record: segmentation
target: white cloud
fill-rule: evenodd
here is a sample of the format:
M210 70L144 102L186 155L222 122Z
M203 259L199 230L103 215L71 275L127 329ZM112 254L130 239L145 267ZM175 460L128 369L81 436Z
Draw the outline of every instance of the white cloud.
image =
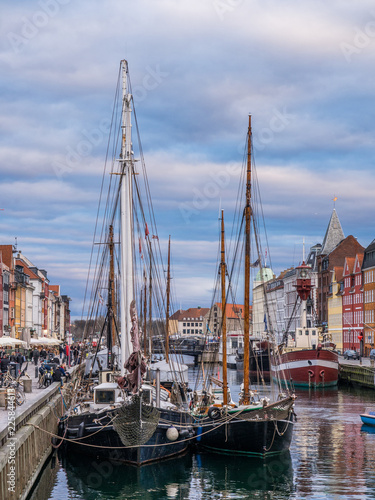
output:
M12 243L15 235L31 260L38 258L38 264L64 281L65 292L74 296L77 305L84 288L86 265L96 217L96 208L107 144L105 125L110 119L120 60L127 57L154 204L161 240L172 237L177 288L182 303L209 302L217 252L217 220L220 207L225 209L227 225L238 202L237 188L249 113L253 115L253 134L258 175L272 252L278 268L290 266L295 247L304 236L312 244L324 236L336 194L339 199L336 205L345 234L355 234L364 245L373 240L373 223L374 93L372 72L375 40L368 23L375 22L371 0L352 2L313 0L298 3L287 1L220 2L228 7L223 10L212 0L172 0L128 2L109 1L55 2L57 9L44 24L38 16L42 2L13 2L6 0L3 5L0 69L2 76L0 105L0 205L0 228L3 243ZM355 50L348 62L341 44L352 44ZM9 33L23 37L23 45L16 48ZM361 46L357 30L366 33Z

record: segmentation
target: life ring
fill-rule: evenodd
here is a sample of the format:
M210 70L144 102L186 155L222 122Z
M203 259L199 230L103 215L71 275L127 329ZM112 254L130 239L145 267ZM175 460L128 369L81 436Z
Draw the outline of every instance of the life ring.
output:
M321 370L320 373L320 377L324 378L325 371L323 370Z
M216 420L220 418L221 416L221 408L220 408L216 406L211 406L208 410L208 415L212 420Z

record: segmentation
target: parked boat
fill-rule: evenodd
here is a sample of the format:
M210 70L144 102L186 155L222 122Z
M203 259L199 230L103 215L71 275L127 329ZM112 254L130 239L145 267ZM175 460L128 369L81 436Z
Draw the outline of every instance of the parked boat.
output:
M227 347L226 314L222 315L221 331L223 355L222 381L210 375L209 386L204 380L201 388L194 391L191 409L197 431L197 446L219 453L264 456L279 453L289 448L293 431L294 395L287 390L281 390L281 386L277 384L259 391L250 379L249 368L250 338L250 228L254 208L251 203L251 116L249 118L247 149L245 210L241 212L245 221L245 240L244 245L238 242L236 247L245 247L244 296L244 374L242 390L237 403L233 401L228 387L227 366ZM221 302L225 311L226 299L226 275L231 276L232 272L227 272L224 235L224 214L222 210L221 223L220 267L221 287ZM230 282L228 289L233 290Z
M306 305L311 289L310 267L304 263L296 268L297 274L297 280L296 289L301 303L302 311L300 328L297 328L293 339L288 338L287 334L284 335L283 343L279 347L278 351L272 359L271 366L272 379L289 380L294 386L319 388L338 385L338 372L339 368L338 355L335 349L335 345L329 342L324 342L319 340L319 332L318 328L308 328L306 318Z
M375 427L375 410L371 409L366 409L365 413L360 415L360 417L362 421L362 423L368 426Z
M141 301L134 292L143 288L136 284L137 274L142 284L148 263L148 271L153 270L153 294L158 294L159 298L155 303L162 304L164 273L157 270L155 254L146 259L146 253L158 238L150 239L145 213L153 214L152 209L146 212L140 196L141 188L136 177L131 131L131 108L134 104L129 89L128 63L122 60L120 68L120 77L122 81L122 95L117 95L120 110L121 124L112 124L111 129L121 132L121 150L117 166L112 170L108 199L106 203L104 229L109 218L110 230L100 246L102 250L98 258L99 266L94 275L91 311L98 310L105 302L103 295L107 297L105 319L98 342L99 346L103 335L107 336L107 358L106 369L99 365L98 379L94 377L93 368L89 370L87 377L74 387L72 406L60 420L59 431L70 453L79 453L139 465L177 455L186 451L192 434L191 419L186 398L184 381L171 379L177 373L177 368L172 369L169 390L160 385L160 370L156 370L155 380L147 379L148 361L144 353L149 344L146 333L146 311L142 309L147 300ZM114 259L113 223L120 219L120 249ZM117 297L115 291L119 294L121 311L121 328L119 332L116 311ZM120 281L115 278L114 263L120 261ZM115 357L113 346L118 343L122 353ZM146 236L136 236L136 227L140 227ZM139 255L133 250L134 244L139 238ZM153 236L157 234L155 224L152 220ZM143 319L139 319L137 304L143 315ZM168 333L168 327L160 319L158 323L163 325ZM146 178L146 193L149 200L148 184ZM92 367L97 359L94 355ZM139 214L135 207L140 207Z
M249 368L250 378L255 379L260 372L264 380L269 382L270 378L270 357L272 353L272 347L268 341L250 337L250 347L249 360L250 370ZM237 349L235 361L236 359L236 369L243 372L244 362L244 354L243 347Z
M237 361L236 361L238 349L243 349L243 340L244 336L242 331L231 331L227 332L226 339L226 344L227 342L226 349L227 367L231 369L236 369L237 365ZM221 341L219 349L219 362L223 365L223 345Z

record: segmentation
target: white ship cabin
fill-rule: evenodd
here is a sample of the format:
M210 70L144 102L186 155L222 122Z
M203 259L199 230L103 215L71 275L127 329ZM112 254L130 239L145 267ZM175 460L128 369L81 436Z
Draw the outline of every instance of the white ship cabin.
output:
M101 384L94 387L94 404L95 408L104 408L108 406L114 405L121 397L121 391L117 383L111 382L107 382Z
M317 328L297 328L295 332L295 340L289 337L288 342L288 348L305 349L316 349L319 343L319 332Z
M227 355L236 355L237 351L237 349L239 349L243 348L244 340L244 335L242 331L231 331L227 333ZM220 342L219 351L219 358L221 362L222 360L222 354L223 350L222 346L222 342Z

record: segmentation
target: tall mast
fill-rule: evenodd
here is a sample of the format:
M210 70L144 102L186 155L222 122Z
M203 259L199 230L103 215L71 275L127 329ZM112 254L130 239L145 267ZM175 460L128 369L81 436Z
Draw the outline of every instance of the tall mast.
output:
M168 364L169 360L169 320L170 298L170 237L169 235L168 254L168 261L167 280L166 301L167 301L166 306L166 331L165 352L166 361Z
M151 244L149 245L150 249L150 261L149 282L149 347L148 351L151 360L152 348L152 248Z
M143 314L143 324L144 344L144 351L145 357L147 354L147 279L146 272L144 269L144 293Z
M250 337L250 254L250 239L251 213L251 145L252 147L251 138L252 131L251 128L251 115L249 115L248 138L247 168L246 183L246 194L245 217L245 282L244 305L244 389L242 401L242 404L246 405L250 403L250 399L249 386L250 382L249 373Z
M114 264L114 250L113 231L113 227L111 224L109 227L109 243L110 263L109 290L111 309L111 316L110 320L111 322L112 344L112 348L116 342L116 333L115 318L116 314L115 291L115 287Z
M122 175L120 196L121 198L121 361L121 374L124 375L125 371L124 364L132 352L130 334L131 325L130 308L130 304L134 297L133 286L133 248L132 225L132 180L133 164L131 130L131 108L130 106L132 97L128 90L128 64L124 59L121 63L122 73L122 143L120 161Z
M225 407L228 403L227 386L228 388L227 377L227 342L226 319L226 298L225 281L226 275L225 252L225 244L224 221L224 212L222 209L221 228L221 263L220 267L221 279L221 291L222 313L222 341L223 361L222 359L223 367L223 404Z

